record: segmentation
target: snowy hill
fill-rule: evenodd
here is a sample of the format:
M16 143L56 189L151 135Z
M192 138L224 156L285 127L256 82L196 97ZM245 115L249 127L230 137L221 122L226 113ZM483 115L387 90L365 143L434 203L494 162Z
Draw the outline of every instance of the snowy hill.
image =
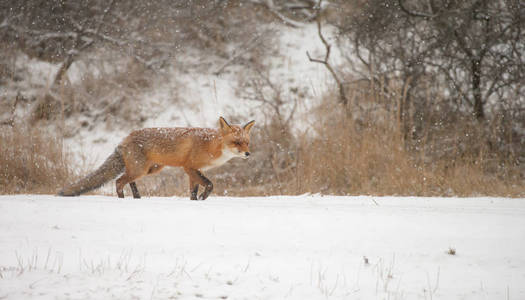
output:
M120 141L133 129L148 127L174 127L178 126L217 127L218 116L235 117L244 121L255 119L260 124L267 120L262 103L248 99L240 92L239 82L240 78L249 79L251 75L243 66L231 61L218 76L215 71L227 63L225 59L217 57L207 58L205 53L201 53L196 49L192 49L174 62L174 67L169 70L168 80L159 80L152 87L137 95L133 110L144 118L144 122L138 126L125 118L117 122L129 122L129 126L120 127L108 126L108 122L101 122L91 116L96 116L100 112L91 112L86 116L66 120L66 125L76 133L65 140L67 146L90 163L95 165L101 163ZM272 55L262 59L268 71L267 77L280 91L283 99L298 98L299 105L296 112L298 116L307 112L319 100L318 96L326 91L331 81L329 73L322 65L310 62L306 55L306 51L317 57L323 56L325 49L318 37L316 24L306 24L298 29L276 24L267 26L272 33L273 40L267 46ZM75 82L81 81L87 70L73 66L67 75ZM338 52L334 49L333 60L337 63ZM47 66L49 75L55 67L51 64ZM327 26L327 34L333 33L334 28ZM90 126L82 127L81 122L88 122ZM39 69L46 69L44 65Z
M19 195L0 197L0 299L331 299L525 299L525 202L521 199L489 198L426 198L309 196L252 198L233 198L213 197L205 201L190 201L186 198L148 198L137 200L98 196L62 198L52 196Z

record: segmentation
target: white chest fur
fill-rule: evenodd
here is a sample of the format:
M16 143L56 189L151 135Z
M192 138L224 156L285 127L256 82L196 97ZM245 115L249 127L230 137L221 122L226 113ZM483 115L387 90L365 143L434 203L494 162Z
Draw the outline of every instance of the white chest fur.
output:
M206 166L201 168L202 172L222 165L231 159L235 157L236 157L240 156L227 148L224 148L221 155L210 162L210 164Z

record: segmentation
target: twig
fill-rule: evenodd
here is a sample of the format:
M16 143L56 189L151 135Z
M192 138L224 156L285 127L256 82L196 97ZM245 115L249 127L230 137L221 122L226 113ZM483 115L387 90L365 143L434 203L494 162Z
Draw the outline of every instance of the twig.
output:
M406 13L411 16L415 17L430 18L434 18L438 15L434 14L430 14L422 12L417 12L411 11L406 8L403 3L403 0L398 0L398 3L402 11Z
M13 127L15 122L15 118L14 114L15 114L18 103L21 96L20 97L20 92L18 92L16 98L15 96L15 101L12 107L11 112L11 117L8 119L0 122L0 125L6 125L12 127Z
M340 102L346 107L348 103L348 99L346 95L343 82L340 79L330 63L329 64L329 59L331 52L331 46L322 34L320 17L318 15L317 19L318 35L324 45L326 50L324 59L316 59L311 57L307 50L306 54L310 62L313 62L323 64L331 74L338 86Z
M239 51L235 53L220 67L215 71L211 74L218 76L225 68L242 55L259 45L261 43L256 41L265 33L258 35L255 36L247 42L240 46L239 49L243 49L246 45L250 45L243 50L244 51Z
M296 28L302 27L303 24L288 18L279 12L274 3L273 0L261 0L263 1L255 0L251 0L252 3L264 6L267 9L285 24L291 27Z

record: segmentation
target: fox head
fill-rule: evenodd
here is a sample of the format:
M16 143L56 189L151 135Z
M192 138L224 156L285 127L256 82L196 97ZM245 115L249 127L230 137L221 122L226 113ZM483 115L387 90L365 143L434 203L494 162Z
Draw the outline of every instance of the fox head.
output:
M219 130L224 142L224 150L227 150L233 156L239 157L248 158L250 154L249 146L250 140L250 131L255 122L256 121L251 121L242 126L238 125L231 125L222 117L220 117L219 122L220 128Z

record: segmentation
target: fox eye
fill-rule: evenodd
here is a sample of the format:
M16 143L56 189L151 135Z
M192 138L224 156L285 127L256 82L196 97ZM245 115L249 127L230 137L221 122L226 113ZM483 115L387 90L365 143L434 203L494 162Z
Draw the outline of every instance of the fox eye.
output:
M233 144L237 146L241 146L241 142L239 141L234 141Z

